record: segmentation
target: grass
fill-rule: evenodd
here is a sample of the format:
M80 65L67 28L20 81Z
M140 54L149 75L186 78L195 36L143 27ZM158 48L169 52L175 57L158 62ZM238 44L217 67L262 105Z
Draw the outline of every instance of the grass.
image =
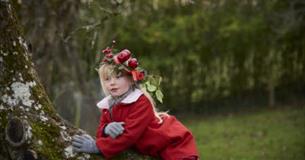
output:
M200 117L194 117L191 119L184 119L183 121L193 133L196 139L197 146L200 153L201 159L212 160L305 160L305 107L291 107L287 108L283 108L270 110L259 111L251 113L238 114L227 116L219 116L206 118Z

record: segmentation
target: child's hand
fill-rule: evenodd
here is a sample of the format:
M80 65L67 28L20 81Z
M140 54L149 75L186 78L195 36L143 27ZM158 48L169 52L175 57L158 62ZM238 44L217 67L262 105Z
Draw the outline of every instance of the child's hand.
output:
M109 123L106 127L105 126L104 133L107 135L113 138L114 139L118 136L122 134L124 130L123 124L124 125L125 123L123 122L113 122Z
M77 152L94 153L99 153L99 151L95 143L95 141L90 135L86 134L81 136L77 135L73 136L72 144L73 148L73 150Z

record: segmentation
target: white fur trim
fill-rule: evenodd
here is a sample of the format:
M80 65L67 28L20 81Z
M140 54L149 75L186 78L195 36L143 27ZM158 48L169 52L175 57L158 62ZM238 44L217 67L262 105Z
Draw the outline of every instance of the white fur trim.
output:
M144 93L141 91L142 90L136 89L134 91L130 93L127 97L122 100L121 103L128 104L132 103L138 100L138 98ZM111 97L112 96L108 96L106 97L97 103L97 107L101 109L109 109L109 106L108 102Z
M143 93L141 90L137 89L134 90L134 91L130 93L127 97L122 100L121 102L125 104L129 104L134 102L138 100L138 99Z
M97 103L97 107L101 109L109 109L109 105L108 102L111 97L112 96L108 96L106 97Z

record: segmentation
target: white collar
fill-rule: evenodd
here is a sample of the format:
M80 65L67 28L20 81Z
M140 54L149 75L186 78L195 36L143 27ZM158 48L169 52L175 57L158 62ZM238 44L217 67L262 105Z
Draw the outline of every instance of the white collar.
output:
M128 96L121 101L121 103L128 104L132 103L138 100L138 98L144 93L141 90L137 89L135 89L135 90L131 92ZM100 101L97 103L97 107L101 109L109 109L109 105L108 102L111 97L110 95L104 98Z

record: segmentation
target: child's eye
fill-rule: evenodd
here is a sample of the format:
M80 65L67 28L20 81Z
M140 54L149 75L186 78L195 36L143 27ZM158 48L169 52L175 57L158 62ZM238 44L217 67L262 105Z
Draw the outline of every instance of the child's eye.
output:
M121 72L119 72L116 76L117 79L122 77L123 76Z

